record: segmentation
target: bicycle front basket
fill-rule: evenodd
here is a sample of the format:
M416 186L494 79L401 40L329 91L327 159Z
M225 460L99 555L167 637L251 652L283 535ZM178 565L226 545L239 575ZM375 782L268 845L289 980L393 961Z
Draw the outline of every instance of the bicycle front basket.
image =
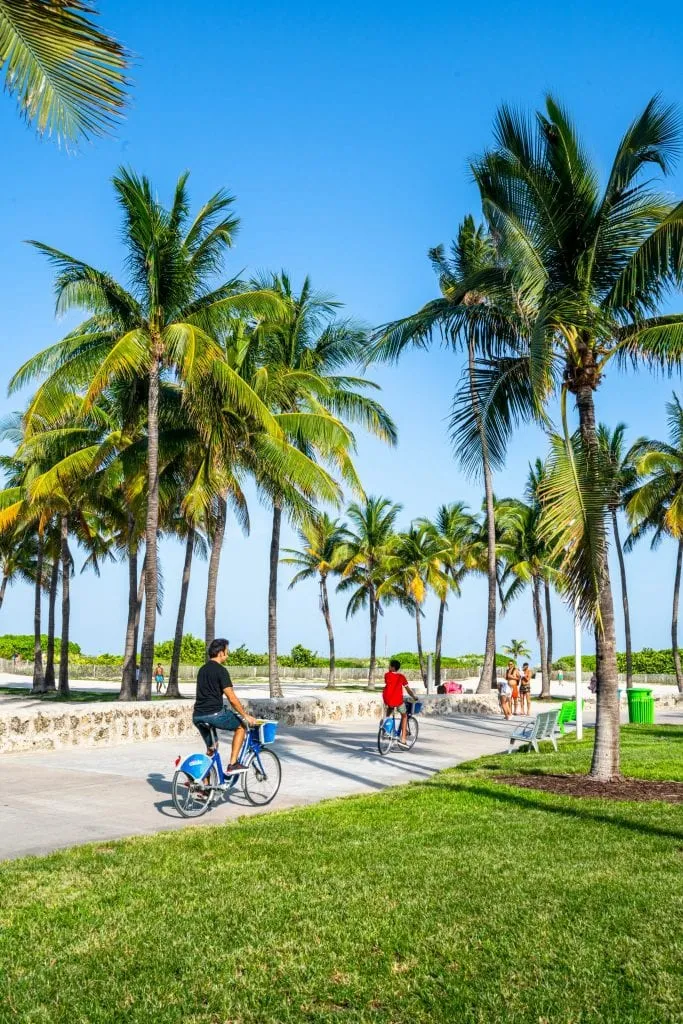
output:
M265 720L258 723L258 738L260 743L264 745L275 742L278 723L276 720Z

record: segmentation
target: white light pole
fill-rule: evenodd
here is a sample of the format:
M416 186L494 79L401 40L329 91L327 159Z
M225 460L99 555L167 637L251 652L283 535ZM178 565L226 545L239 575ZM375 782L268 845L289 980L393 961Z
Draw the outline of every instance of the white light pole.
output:
M581 622L578 610L578 604L575 600L574 609L574 629L575 651L575 686L576 708L576 739L581 741L583 734L582 693L582 666L581 643L582 637Z

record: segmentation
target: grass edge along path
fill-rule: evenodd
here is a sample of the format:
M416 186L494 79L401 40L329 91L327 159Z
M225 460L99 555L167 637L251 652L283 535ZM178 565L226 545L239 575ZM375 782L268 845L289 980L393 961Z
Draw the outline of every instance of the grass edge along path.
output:
M462 1022L466 1024L675 1024L683 1004L683 813L680 805L573 799L496 783L489 775L517 770L564 771L588 756L588 745L566 740L558 756L515 755L483 759L440 773L427 782L218 826L89 846L0 866L0 1020L36 1024L124 1022L182 1024L288 1024L292 1022ZM624 728L624 772L652 778L682 771L683 727Z

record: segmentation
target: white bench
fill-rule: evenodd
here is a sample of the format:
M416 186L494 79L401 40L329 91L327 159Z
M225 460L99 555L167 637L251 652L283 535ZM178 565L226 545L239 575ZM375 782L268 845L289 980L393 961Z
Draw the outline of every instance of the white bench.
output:
M561 733L558 723L560 709L538 713L534 721L525 725L517 727L510 737L508 753L512 752L515 743L518 743L531 746L538 754L540 741L550 741L557 752L557 738Z

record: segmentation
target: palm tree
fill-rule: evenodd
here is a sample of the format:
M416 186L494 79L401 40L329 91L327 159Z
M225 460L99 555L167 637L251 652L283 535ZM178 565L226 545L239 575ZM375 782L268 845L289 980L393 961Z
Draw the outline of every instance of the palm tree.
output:
M342 557L342 579L337 589L341 592L351 592L346 614L348 618L365 608L369 609L370 631L370 658L367 688L373 689L376 666L376 645L378 617L383 614L380 589L392 573L390 558L396 541L395 526L402 507L383 497L368 497L363 505L352 503L346 511L350 524Z
M24 526L3 531L0 535L0 609L4 602L7 586L11 586L18 581L29 583L35 583L35 564L37 552L37 539L34 531Z
M426 304L418 313L380 328L370 358L396 360L409 344L426 347L436 332L454 349L464 348L467 354L467 369L456 393L451 429L456 455L467 474L483 476L486 508L488 601L485 652L478 692L489 692L495 671L496 642L495 638L497 595L493 481L492 470L503 465L507 441L517 419L531 415L526 359L521 355L526 324L523 303L511 286L500 287L498 283L503 274L494 240L482 226L477 227L469 215L462 223L449 255L440 246L430 251L430 257L439 278L441 296ZM489 277L496 283L495 290L488 288Z
M0 66L5 64L5 88L16 96L23 116L36 125L40 133L54 134L58 139L73 140L107 133L120 117L125 102L126 74L129 58L122 46L113 39L99 31L88 15L96 13L87 0L2 0L0 7Z
M295 566L299 569L291 580L289 589L306 580L317 578L319 582L320 600L320 607L326 626L329 644L329 673L328 688L335 687L335 642L331 615L327 582L330 574L338 572L341 564L341 556L346 538L346 525L338 519L333 519L324 512L303 523L298 532L300 549L284 549L288 557L281 559L282 563Z
M159 402L161 381L176 377L198 389L209 385L223 390L224 404L247 412L267 432L279 438L282 432L252 390L224 359L216 336L237 313L272 313L281 307L273 293L246 293L235 280L211 288L210 283L221 269L238 223L230 210L234 199L224 190L209 198L194 219L190 220L186 173L178 179L171 207L166 209L157 198L148 179L122 168L112 181L123 216L130 289L116 282L111 275L44 244L34 243L58 270L56 282L57 308L61 312L74 307L87 309L91 316L57 344L34 357L19 370L10 385L14 389L47 372L49 376L36 393L26 416L29 431L36 416L48 418L66 388L84 388L83 410L88 412L102 392L115 381L146 381L147 470L145 540L145 611L142 638L139 699L150 699L158 589L157 536L159 525Z
M418 525L431 532L437 547L439 560L444 574L450 581L450 589L459 597L461 583L467 573L476 570L476 557L474 553L474 546L477 523L475 517L466 510L466 505L460 501L447 505L441 505L433 522L428 519L418 520ZM441 685L441 672L443 629L449 588L444 586L437 591L439 606L435 644L434 672L436 688Z
M310 459L328 464L358 494L363 494L351 457L355 447L355 439L347 424L358 424L387 443L395 444L396 430L392 420L380 404L363 392L376 386L365 379L349 376L346 372L349 366L360 361L366 341L365 332L351 321L337 319L340 303L328 296L314 291L308 276L297 295L287 274L283 272L254 280L254 287L275 292L281 299L281 311L275 317L264 320L257 329L258 363L254 376L254 388L276 417L290 443ZM281 696L277 659L277 582L283 510L296 517L297 511L276 488L271 488L273 514L269 566L268 623L269 674L272 696Z
M623 508L625 496L635 485L637 476L633 462L633 448L627 451L625 445L626 424L620 423L612 430L602 423L598 427L598 442L608 470L611 485L608 503L620 573L625 633L626 673L626 684L629 689L633 684L631 628L625 565L623 550L618 525L618 512Z
M502 648L503 653L511 659L516 661L521 658L531 658L531 651L525 641L512 638L509 645L504 645Z
M679 362L683 348L683 315L660 315L662 297L683 278L683 206L658 193L653 178L653 167L668 175L678 152L681 134L678 115L658 98L653 98L621 138L605 186L565 110L550 96L534 120L503 106L494 124L494 147L473 166L487 218L504 262L499 284L506 291L511 281L531 309L530 354L531 381L538 404L546 401L556 382L561 382L562 411L567 445L566 395L575 397L582 443L583 479L591 502L604 500L594 397L611 360L669 366ZM569 595L576 600L583 619L595 625L597 638L598 711L591 777L608 781L619 774L619 726L615 625L604 516L583 512L573 521L562 512L554 518L557 552L565 552L563 570ZM571 453L564 462L576 464Z
M677 542L677 553L672 608L671 637L673 658L678 688L683 693L683 676L678 639L678 615L683 558L683 406L675 393L666 406L669 429L669 442L640 440L630 451L637 475L637 483L625 495L627 515L633 529L624 547L629 551L635 542L647 534L652 533L651 548L657 548L663 536L669 536Z

